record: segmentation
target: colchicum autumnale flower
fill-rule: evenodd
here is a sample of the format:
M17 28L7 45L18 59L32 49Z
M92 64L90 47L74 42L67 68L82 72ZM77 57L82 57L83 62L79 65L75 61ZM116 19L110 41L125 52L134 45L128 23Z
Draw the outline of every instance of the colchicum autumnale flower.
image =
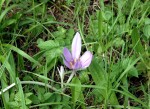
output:
M61 88L63 88L63 84L64 74L64 67L62 65L59 70L59 68L57 68L60 76L61 82Z
M64 78L64 69L62 65L59 70L59 68L57 68L61 79L62 81Z
M80 58L81 51L81 47L82 45L81 38L79 32L77 32L74 37L72 43L72 49L71 53L68 49L68 48L65 47L63 51L64 59L64 64L70 69L76 70L80 69L84 69L88 67L90 64L92 60L92 54L90 51L86 51Z

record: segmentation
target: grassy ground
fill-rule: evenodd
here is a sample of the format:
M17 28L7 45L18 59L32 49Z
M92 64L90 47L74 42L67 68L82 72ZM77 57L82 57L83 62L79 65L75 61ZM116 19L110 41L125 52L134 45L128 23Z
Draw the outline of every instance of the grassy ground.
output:
M0 91L0 109L68 109L146 109L150 109L150 27L150 4L149 0L0 0ZM82 53L84 53L87 49L93 53L93 57L91 65L86 69L77 71L73 79L70 83L66 83L72 71L65 67L62 56L63 47L71 48L72 39L77 31L80 32L82 39ZM61 79L58 72L59 67L64 65L65 71L65 75L63 84L64 88L61 87Z

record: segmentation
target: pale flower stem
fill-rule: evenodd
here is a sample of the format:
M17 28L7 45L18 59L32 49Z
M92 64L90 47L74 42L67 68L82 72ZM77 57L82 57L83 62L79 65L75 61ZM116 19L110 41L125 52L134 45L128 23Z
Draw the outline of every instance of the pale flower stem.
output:
M62 65L59 70L58 66L57 68L60 76L61 82L61 88L63 88L63 84L64 74L64 69Z
M66 84L70 83L70 82L75 74L75 71L73 70L69 78L66 83ZM61 91L64 92L66 88L65 88ZM65 86L66 86L66 85L65 84Z
M75 73L74 69L70 76L68 80L67 79L67 84L70 82L75 74Z
M61 87L63 90L63 80L61 78Z

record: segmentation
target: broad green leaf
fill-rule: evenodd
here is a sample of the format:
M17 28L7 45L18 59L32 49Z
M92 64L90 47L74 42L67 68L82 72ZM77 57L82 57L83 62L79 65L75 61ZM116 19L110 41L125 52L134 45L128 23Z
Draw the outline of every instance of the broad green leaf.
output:
M52 59L58 57L62 55L62 49L58 48L55 48L47 51L46 50L44 55L46 56L47 63L48 62L52 60Z
M102 12L102 17L103 15L104 20L109 21L113 15L113 13L109 10ZM101 23L101 25L102 25L102 24Z
M143 52L144 54L144 49L141 43L140 36L137 29L135 28L132 32L131 36L132 40L132 45L135 51L142 54Z
M15 95L15 96L14 100L18 102L22 101L21 100L21 97L19 92L18 91Z
M125 43L124 40L123 40L120 38L115 38L113 42L113 45L116 47L120 47Z
M137 69L134 67L132 67L129 71L129 75L136 77L138 77L139 74L138 73Z
M21 99L21 107L24 109L26 109L25 99L23 89L20 81L18 77L16 79L19 90L19 95Z
M8 105L12 108L18 109L19 107L19 103L15 101L11 102L8 102Z
M61 38L65 38L67 36L65 34L67 30L60 26L57 27L58 31L53 32L53 35L56 37Z
M71 83L77 85L75 86L71 86L72 100L74 104L74 106L79 97L81 93L81 84L80 80L76 77L75 77L73 78Z
M58 47L59 47L59 43L53 40L49 40L44 42L40 41L40 43L38 43L38 47L42 50L47 50L54 49Z
M25 101L26 105L28 105L32 103L32 101L30 99L26 98Z
M52 93L48 92L44 94L44 99L45 101L51 97L52 95Z
M85 93L81 93L84 91L81 91L80 95L78 96L80 96L79 99L81 101L82 101L81 105L82 109L86 109L85 101L84 94Z
M31 100L33 104L39 104L40 102L39 98L35 95L31 95L30 99L31 97L30 101ZM37 94L38 96L38 93Z
M93 58L92 62L89 68L91 74L94 81L97 86L102 86L106 88L107 86L108 88L107 84L109 84L109 88L112 89L112 84L110 83L108 83L107 76L107 74L104 70L102 66L98 63L96 59ZM98 96L102 96L106 99L107 99L109 95L109 100L111 104L116 105L118 105L119 104L116 96L115 93L110 91L110 89L107 93L107 91L102 89L103 90L99 89L99 91L100 95Z
M145 25L149 25L150 23L150 18L145 18L144 21Z
M31 96L32 95L34 94L30 92L29 93L25 93L25 97L27 98Z
M89 78L88 74L89 72L82 71L79 76L81 83L88 83L89 82Z
M148 40L150 37L150 23L149 25L145 25L143 29L144 34L147 38Z
M92 62L89 68L91 74L94 81L97 85L101 85L101 86L105 83L107 82L106 78L105 74L106 76L106 73L103 68L102 68L96 60L97 59L93 58Z
M92 97L94 94L94 101L93 102L101 103L104 99L105 98L101 95L101 91L98 89L93 89L91 93L92 93Z

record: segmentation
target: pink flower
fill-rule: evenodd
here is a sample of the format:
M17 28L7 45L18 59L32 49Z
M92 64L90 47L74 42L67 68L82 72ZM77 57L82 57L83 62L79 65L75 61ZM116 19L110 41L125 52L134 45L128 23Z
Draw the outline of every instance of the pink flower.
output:
M92 53L90 51L86 51L80 58L81 51L81 47L82 43L81 42L81 38L79 32L77 32L74 37L72 43L72 52L69 51L68 48L64 48L63 52L64 58L64 64L70 69L78 70L79 69L83 69L87 68L90 64L92 60Z

